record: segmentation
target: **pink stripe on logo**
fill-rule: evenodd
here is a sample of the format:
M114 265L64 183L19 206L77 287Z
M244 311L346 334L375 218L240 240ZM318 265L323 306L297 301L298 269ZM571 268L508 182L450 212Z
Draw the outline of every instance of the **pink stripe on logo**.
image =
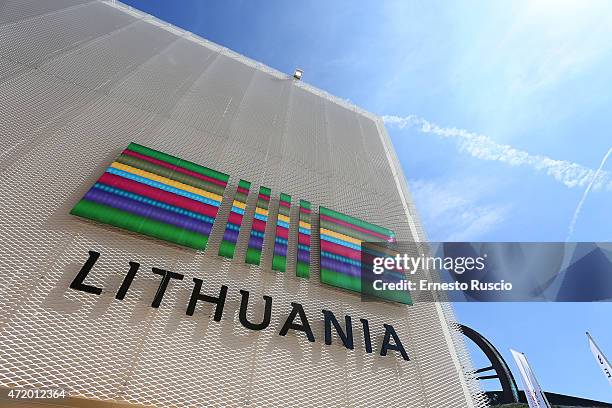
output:
M266 223L262 221L257 219L253 219L252 229L253 229L260 232L265 232L266 224Z
M321 239L320 243L321 245L321 250L324 251L344 256L345 257L361 261L361 251L356 250L346 247Z
M288 229L278 226L276 228L276 236L284 239L288 239Z
M166 162L126 149L122 152L124 154L144 160L154 164L168 168L179 172L185 174L189 175L220 186L225 187L227 183L221 181L198 173L189 170L179 166L176 166Z
M217 217L218 207L206 204L172 193L168 192L112 174L106 172L99 178L98 182L106 185L134 193L141 196L146 197L172 205L214 218Z
M302 233L299 233L298 238L298 243L301 244L310 246L310 236Z
M243 217L242 215L234 212L230 212L228 219L228 222L230 222L237 225L241 225Z
M324 220L335 223L339 225L347 227L366 234L374 236L386 241L393 241L392 237L386 236L377 232L366 229L353 224L324 215L320 214L321 219Z

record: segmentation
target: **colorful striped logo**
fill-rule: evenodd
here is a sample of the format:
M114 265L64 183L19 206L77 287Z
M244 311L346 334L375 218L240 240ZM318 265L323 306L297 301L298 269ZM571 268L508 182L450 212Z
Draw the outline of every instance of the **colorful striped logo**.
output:
M281 192L280 197L278 211L274 248L272 264L272 269L277 271L284 272L286 271L286 263L287 255L290 220L291 196Z
M362 253L361 242L376 241L395 242L395 237L392 231L320 206L320 281L326 284L361 293Z
M156 150L131 142L70 212L75 215L199 250L205 249L229 180L228 175ZM320 223L320 279L322 283L361 293L361 281L368 259L381 255L393 253L393 249L371 243L394 243L395 237L392 231L321 206L319 211ZM218 252L219 256L234 259L236 244L242 225L251 183L240 179L232 202L232 206ZM260 186L245 258L247 264L260 265L261 261L265 231L268 219L271 189ZM310 201L300 200L297 242L296 276L303 278L310 278L312 214ZM273 270L286 272L291 203L291 196L281 192L276 223L272 265ZM375 296L410 304L410 294L375 294ZM388 281L399 281L403 275L396 271L389 271Z
M236 244L243 219L251 183L240 179L233 201L223 238L218 253L221 256L232 259L234 256Z
M310 278L310 254L311 224L311 205L309 201L300 200L299 215L298 245L297 250L296 276L304 278Z
M269 188L261 186L259 191L252 227L250 233L245 261L247 264L260 265L261 260L265 230L268 218L268 213L271 191Z
M71 211L72 214L178 244L201 250L205 250L229 176L196 164L137 144L131 143L112 164Z

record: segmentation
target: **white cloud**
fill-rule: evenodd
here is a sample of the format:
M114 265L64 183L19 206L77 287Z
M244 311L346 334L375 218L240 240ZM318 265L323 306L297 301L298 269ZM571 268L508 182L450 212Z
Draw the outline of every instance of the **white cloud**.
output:
M537 171L542 171L570 188L577 187L585 187L592 182L592 190L596 191L604 189L612 191L612 179L609 172L603 171L597 171L569 161L557 160L541 155L534 155L511 146L498 143L485 135L470 132L464 129L441 127L422 118L412 115L402 117L385 115L383 119L387 125L401 129L409 127L413 127L422 133L436 135L443 138L452 138L459 141L459 150L479 159L502 162L512 166L528 166Z
M510 209L509 205L480 204L484 187L479 183L464 180L460 183L435 182L422 180L410 180L409 185L421 217L428 232L428 239L435 241L476 241L485 237L487 233L493 230L504 221Z

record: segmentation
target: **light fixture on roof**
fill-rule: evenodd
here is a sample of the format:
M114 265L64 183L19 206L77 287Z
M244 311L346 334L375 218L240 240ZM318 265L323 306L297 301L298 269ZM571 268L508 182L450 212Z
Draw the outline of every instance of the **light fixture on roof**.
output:
M299 68L296 68L294 72L293 77L298 80L301 80L303 74L303 70Z

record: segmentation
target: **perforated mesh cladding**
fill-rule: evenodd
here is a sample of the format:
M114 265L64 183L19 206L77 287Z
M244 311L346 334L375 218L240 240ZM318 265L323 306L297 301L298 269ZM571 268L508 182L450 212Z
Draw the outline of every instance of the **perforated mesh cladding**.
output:
M307 199L316 210L320 204L395 230L399 240L423 238L405 183L380 121L272 70L118 4L62 0L0 1L0 274L0 386L62 386L77 396L165 406L364 406L457 407L482 405L482 397L469 376L470 364L461 341L453 331L451 309L426 302L409 307L384 303L361 303L356 295L320 285L316 267L309 281L294 277L295 251L289 252L287 274L270 271L273 221L269 223L261 268L243 264L256 195L251 195L234 262L216 256L229 208L225 200L206 252L193 251L69 216L68 212L123 147L132 141L211 167L232 175L225 197L231 196L240 178L253 182L251 192L263 185L272 188L273 203L281 191L293 196L291 248L296 248L297 199ZM260 332L249 331L238 323L239 289L250 290L252 302L265 294L273 297L272 327ZM376 350L380 349L383 322L394 325L412 359L408 363L397 357L365 354L358 318L368 318ZM348 351L335 338L332 346L323 345L321 315L322 308L354 317L356 350ZM230 287L221 323L211 320L212 305L200 303L193 318L185 315L193 276L204 279L203 293L217 294L222 283ZM312 323L317 341L310 344L302 334L277 335L279 328L290 309L290 302L302 303ZM67 289L91 249L102 253L88 280L105 289L101 297ZM149 307L159 281L151 266L182 273L186 280L172 283L159 310ZM124 301L114 301L114 297L131 260L142 266ZM313 235L313 264L317 263L319 243ZM255 320L261 315L261 302L249 312ZM277 207L273 204L270 219L274 221Z

